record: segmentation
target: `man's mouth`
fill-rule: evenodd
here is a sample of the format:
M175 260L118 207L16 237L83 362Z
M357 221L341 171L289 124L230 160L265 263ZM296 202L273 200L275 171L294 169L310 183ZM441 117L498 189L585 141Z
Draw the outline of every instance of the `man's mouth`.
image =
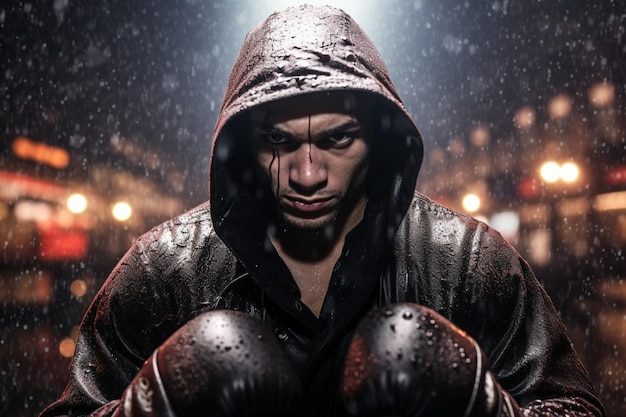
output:
M288 207L293 211L302 213L313 214L318 212L323 211L327 208L332 204L332 198L318 199L312 199L310 200L298 198L286 198L285 201Z

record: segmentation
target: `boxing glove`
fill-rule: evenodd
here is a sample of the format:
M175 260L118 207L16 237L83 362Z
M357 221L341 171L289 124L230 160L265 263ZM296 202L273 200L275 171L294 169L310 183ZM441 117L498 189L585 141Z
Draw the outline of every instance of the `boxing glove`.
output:
M488 368L486 356L474 340L442 316L430 309L416 304L400 303L370 312L358 325L346 355L341 379L340 394L347 411L353 416L400 416L423 417L437 416L458 417L488 417L521 416L521 412L515 400L501 388Z
M259 321L244 313L225 310L219 310L206 313L193 319L178 330L159 347L145 363L123 393L117 415L132 417L254 416L259 415L286 416L295 414L301 401L302 389L298 376L272 333Z

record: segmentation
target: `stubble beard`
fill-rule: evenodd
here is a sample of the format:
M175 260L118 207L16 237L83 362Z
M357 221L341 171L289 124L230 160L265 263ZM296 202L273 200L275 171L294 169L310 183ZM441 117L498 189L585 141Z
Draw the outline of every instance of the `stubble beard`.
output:
M337 212L325 215L323 218L315 219L299 218L292 215L281 210L278 215L278 222L279 226L283 232L287 232L291 231L300 234L313 234L325 236L329 238L334 234L334 230L337 223L338 217Z
M337 238L342 232L349 218L354 212L359 202L365 198L364 184L361 184L361 186L351 190L341 198L341 202L331 211L317 218L311 218L299 217L290 212L283 210L278 204L276 208L275 218L278 234L288 235L290 234L301 239L310 239L319 242L329 242Z

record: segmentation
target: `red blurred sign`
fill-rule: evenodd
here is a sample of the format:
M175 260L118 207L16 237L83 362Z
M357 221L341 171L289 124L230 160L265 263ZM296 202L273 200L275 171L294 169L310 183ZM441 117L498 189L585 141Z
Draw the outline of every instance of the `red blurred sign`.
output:
M0 196L9 199L16 199L22 197L40 198L49 201L60 201L64 200L67 194L67 190L62 186L53 182L44 180L23 174L0 170Z
M619 166L609 170L609 171L605 173L604 178L604 182L611 186L626 184L626 166Z
M526 199L530 199L535 198L540 196L541 190L538 181L528 175L527 177L521 179L518 185L518 192L521 197Z
M65 229L58 227L49 227L40 231L40 250L39 255L43 261L74 260L80 260L86 257L88 250L88 239L86 235L83 231L75 229Z

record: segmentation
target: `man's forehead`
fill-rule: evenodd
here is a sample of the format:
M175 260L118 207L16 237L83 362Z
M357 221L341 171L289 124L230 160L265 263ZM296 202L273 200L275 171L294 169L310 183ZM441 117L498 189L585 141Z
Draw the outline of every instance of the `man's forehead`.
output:
M357 99L355 94L351 92L337 91L322 93L308 94L291 97L271 102L259 107L253 114L255 121L262 123L279 123L286 120L295 119L312 115L328 113L335 113L349 115L357 119Z

